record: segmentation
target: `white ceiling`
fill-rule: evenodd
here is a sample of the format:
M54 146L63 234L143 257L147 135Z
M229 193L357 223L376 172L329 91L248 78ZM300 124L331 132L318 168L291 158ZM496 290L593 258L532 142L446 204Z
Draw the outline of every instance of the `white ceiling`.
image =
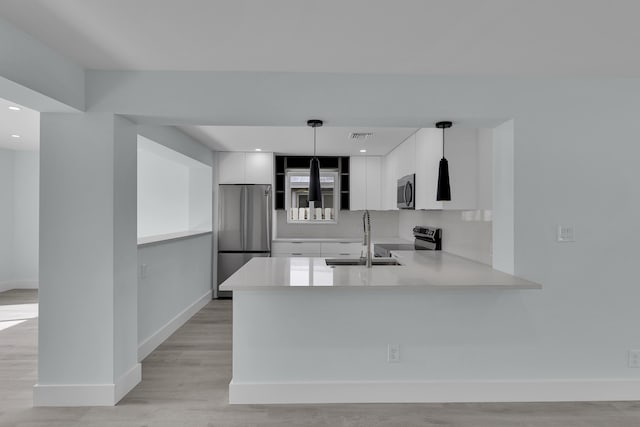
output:
M640 76L640 55L636 55L640 34L640 0L336 0L28 0L1 0L0 7L1 16L87 68L131 70L198 70L381 73L516 75Z
M182 126L182 130L217 151L255 151L258 147L261 151L302 155L311 155L313 151L313 129L308 127L222 126ZM367 149L366 155L385 155L418 129L412 128L366 128L344 127L319 127L317 131L317 155L365 155L358 150ZM372 136L361 142L349 139L350 132L373 132Z
M34 151L39 149L40 116L38 112L0 98L0 148L16 150L21 150ZM9 109L9 107L17 107L21 109L17 111ZM19 138L15 138L10 135L19 135Z

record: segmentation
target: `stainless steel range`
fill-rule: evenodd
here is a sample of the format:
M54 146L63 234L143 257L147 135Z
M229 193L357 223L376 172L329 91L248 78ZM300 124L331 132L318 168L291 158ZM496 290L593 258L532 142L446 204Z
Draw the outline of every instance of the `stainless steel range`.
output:
M413 227L414 243L412 244L398 244L386 243L374 244L374 253L376 257L391 257L391 251L404 250L441 250L442 240L442 229L438 228L419 226Z

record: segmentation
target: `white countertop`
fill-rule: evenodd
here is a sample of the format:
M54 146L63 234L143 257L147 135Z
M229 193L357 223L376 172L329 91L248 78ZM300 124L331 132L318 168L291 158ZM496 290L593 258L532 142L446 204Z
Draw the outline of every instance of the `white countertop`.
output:
M541 289L542 285L495 270L489 266L441 251L398 251L394 253L402 265L398 266L375 266L369 269L363 266L342 266L330 267L326 265L325 258L291 258L285 257L253 258L229 278L220 286L220 290L257 290L322 287L414 288L465 289Z
M191 231L184 231L164 234L160 235L156 235L141 237L138 238L137 241L138 246L148 245L153 243L157 243L165 241L180 239L212 233L212 231L201 231L193 230Z

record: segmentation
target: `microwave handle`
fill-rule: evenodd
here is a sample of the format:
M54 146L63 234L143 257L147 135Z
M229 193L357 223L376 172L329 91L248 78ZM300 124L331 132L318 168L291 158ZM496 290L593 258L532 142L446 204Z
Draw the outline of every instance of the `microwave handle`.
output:
M413 198L413 190L411 182L407 182L404 189L404 202L408 205L412 202Z

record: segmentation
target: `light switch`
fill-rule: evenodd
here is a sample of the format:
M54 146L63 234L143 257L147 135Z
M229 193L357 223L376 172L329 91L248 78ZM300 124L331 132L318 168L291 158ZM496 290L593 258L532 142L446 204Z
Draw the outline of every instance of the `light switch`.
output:
M558 225L557 230L557 242L575 242L575 227L572 225Z

